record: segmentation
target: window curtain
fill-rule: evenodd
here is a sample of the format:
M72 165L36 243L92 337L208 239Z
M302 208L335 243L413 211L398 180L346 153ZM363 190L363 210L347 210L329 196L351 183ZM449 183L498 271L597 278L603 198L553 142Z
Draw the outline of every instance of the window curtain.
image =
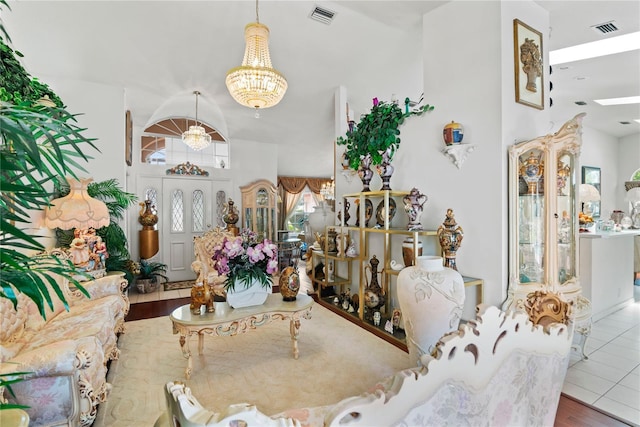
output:
M321 199L320 194L320 189L324 183L331 181L330 178L293 177L292 177L278 177L278 193L282 201L282 211L284 214L279 217L278 226L279 230L285 230L285 224L291 215L301 196L302 191L308 186L314 197L317 201Z

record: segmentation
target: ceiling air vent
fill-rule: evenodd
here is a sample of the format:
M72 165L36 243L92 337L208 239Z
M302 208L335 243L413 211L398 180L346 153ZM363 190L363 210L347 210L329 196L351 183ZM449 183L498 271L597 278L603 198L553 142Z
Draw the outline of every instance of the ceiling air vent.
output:
M331 24L336 13L336 12L316 6L312 11L309 16L312 19L327 25Z
M619 31L619 29L616 25L614 21L610 21L608 22L592 26L591 27L594 31L599 32L603 34L609 34L613 32Z

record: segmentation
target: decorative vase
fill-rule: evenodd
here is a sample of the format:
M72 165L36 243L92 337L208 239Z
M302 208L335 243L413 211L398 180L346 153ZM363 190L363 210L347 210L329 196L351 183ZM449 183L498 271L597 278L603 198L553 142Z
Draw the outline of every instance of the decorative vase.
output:
M413 231L416 230L422 230L423 228L420 222L420 218L422 214L424 203L428 200L427 196L421 193L418 189L414 187L409 194L403 197L404 207L406 213L407 213L409 221L406 229Z
M530 156L520 163L520 175L527 184L527 194L541 194L542 178L544 170L544 163L542 159L542 153L539 158L535 156L535 152L531 151Z
M385 151L381 153L382 156L382 160L381 164L377 165L376 169L382 180L383 184L381 190L391 190L389 185L390 179L394 171L394 168L391 164L391 159L390 161L391 153L391 146L385 150Z
M444 252L445 258L444 266L457 270L456 259L456 254L461 244L464 233L462 228L456 223L452 209L447 209L446 217L442 225L438 228L437 233L441 247Z
M342 232L336 234L336 239L335 237L337 251L336 256L339 257L345 257L347 248L350 246L351 240L348 232Z
M158 221L158 217L152 204L151 200L146 200L138 204L142 207L139 213L138 221L143 227L143 229L139 231L139 250L140 258L145 259L151 258L157 254L159 250L159 232L154 227Z
M443 130L443 137L444 141L447 146L454 144L458 144L462 142L463 136L463 130L462 126L454 121L446 125Z
M442 336L446 333L457 330L461 318L465 297L463 277L457 271L443 266L442 257L432 256L417 257L417 265L404 269L399 273L397 281L397 296L404 323L404 327L407 339L407 345L412 366L418 366L422 355L431 353Z
M379 261L375 255L373 255L369 262L369 265L365 267L365 273L368 269L370 273L370 280L365 274L366 287L364 294L364 303L367 310L364 314L368 321L373 321L373 313L385 304L385 297L384 292L378 281L378 271Z
M279 290L281 294L284 301L295 301L300 287L300 282L298 273L296 267L289 266L284 269L281 274L279 280Z
M404 264L405 267L409 267L415 265L414 261L416 256L414 252L414 238L406 238L402 244L402 252ZM423 244L419 239L417 242L417 256L422 256Z
M344 211L344 225L347 226L349 225L348 222L350 218L350 215L349 211L350 207L350 202L347 200L345 200Z
M266 289L258 280L254 281L247 286L242 282L236 280L234 284L234 289L228 288L227 291L227 303L233 308L239 308L260 305L264 303L271 292L272 294L272 286L271 281Z
M370 182L373 176L373 172L370 168L372 162L372 158L370 154L364 155L366 156L361 156L360 167L358 171L358 174L363 184L362 192L366 192L370 191Z
M148 199L143 202L139 203L141 207L139 214L138 222L143 226L143 229L152 229L156 225L158 221L158 217L155 212L155 208L152 204L151 200Z
M224 211L223 220L227 225L227 230L234 234L234 236L238 236L239 230L236 224L239 220L239 216L236 208L235 208L233 200L229 199L225 206Z

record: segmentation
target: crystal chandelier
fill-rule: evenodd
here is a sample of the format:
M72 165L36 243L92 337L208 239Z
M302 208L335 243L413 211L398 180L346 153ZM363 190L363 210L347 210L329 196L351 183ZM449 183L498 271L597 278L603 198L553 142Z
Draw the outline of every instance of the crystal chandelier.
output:
M332 178L332 181L328 182L322 184L321 188L320 193L324 199L329 201L335 199L335 183Z
M195 125L189 126L189 129L182 134L182 141L194 151L199 151L207 147L211 144L211 136L207 134L205 130L202 126L198 125L198 97L200 94L199 90L193 92L196 96L196 106Z
M256 109L256 117L259 117L259 109L269 108L279 103L283 97L288 87L285 77L272 67L268 46L269 28L259 22L258 9L258 1L256 0L256 22L247 24L245 28L245 36L246 46L242 65L231 69L226 75L226 85L231 95L239 104Z

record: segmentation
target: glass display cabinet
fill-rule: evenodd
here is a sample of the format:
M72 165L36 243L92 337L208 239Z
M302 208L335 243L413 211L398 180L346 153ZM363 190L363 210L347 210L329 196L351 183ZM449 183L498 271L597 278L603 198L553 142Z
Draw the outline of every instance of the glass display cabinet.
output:
M509 149L509 284L508 295L504 308L523 311L527 294L536 291L550 291L558 293L566 300L572 302L577 332L584 334L583 345L590 330L590 302L581 295L581 287L578 276L578 222L577 175L582 131L581 122L585 114L581 113L563 125L558 132L513 145Z
M276 188L272 183L267 180L258 180L246 186L240 187L242 195L242 227L250 229L258 234L259 239L267 238L274 242L276 241L276 217L277 211Z

